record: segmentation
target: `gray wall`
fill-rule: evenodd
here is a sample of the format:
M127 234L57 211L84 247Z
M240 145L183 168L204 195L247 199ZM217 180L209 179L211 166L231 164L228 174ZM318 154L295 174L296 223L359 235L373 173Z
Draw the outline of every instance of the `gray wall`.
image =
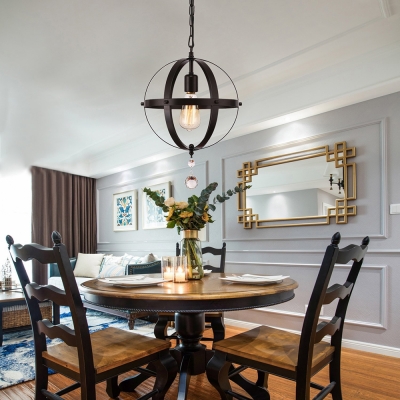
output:
M389 215L389 203L400 203L399 171L400 129L400 92L390 95L227 141L195 154L196 165L194 172L200 181L196 195L208 182L219 182L218 192L234 187L238 181L236 174L244 162L283 153L327 144L331 147L336 142L346 140L348 146L356 146L357 180L357 216L350 217L347 225L331 225L261 229L244 229L237 221L236 198L217 208L213 215L216 222L208 226L207 243L213 246L220 246L222 241L227 241L227 271L290 275L300 284L293 301L264 310L252 310L228 313L227 317L299 330L304 312L325 248L329 244L332 234L339 230L342 235L342 246L352 243L359 243L366 234L371 238L370 249L354 291L345 331L345 338L372 344L390 346L400 349L400 297L397 292L400 285L400 215ZM173 254L175 241L179 240L176 231L167 229L145 230L141 229L141 195L139 195L139 231L112 232L112 194L168 181L172 183L173 196L182 200L190 194L183 183L188 171L187 164L188 154L178 156L98 179L99 251L117 254L124 252L142 254L151 251L159 255ZM349 266L341 266L334 274L333 279L344 281ZM328 306L324 313L329 315L332 311Z

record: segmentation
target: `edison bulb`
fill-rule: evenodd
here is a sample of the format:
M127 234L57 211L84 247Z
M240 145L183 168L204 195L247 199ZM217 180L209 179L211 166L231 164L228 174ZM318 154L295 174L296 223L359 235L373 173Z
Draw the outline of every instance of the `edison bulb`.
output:
M200 124L200 111L197 105L186 105L182 107L180 115L180 126L188 131L198 128ZM185 98L197 98L196 94L188 92L185 96Z

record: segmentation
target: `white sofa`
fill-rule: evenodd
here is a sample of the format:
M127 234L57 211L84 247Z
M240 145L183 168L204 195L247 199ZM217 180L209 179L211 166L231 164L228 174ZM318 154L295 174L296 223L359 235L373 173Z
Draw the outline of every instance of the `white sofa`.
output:
M161 272L161 261L157 257L152 254L142 257L138 257L127 255L117 257L112 255L96 254L87 254L79 253L77 258L70 258L71 265L74 271L76 281L79 289L81 283L95 278L136 274L141 273L156 273ZM83 298L85 308L99 311L128 319L128 327L133 330L135 319L155 315L142 312L136 312L128 310L117 310L103 307L86 302ZM49 272L48 283L61 289L64 288L57 264L49 264Z

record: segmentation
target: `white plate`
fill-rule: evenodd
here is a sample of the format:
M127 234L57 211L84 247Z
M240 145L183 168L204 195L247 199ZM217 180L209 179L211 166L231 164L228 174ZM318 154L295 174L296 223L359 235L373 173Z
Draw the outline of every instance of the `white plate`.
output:
M132 275L134 276L125 277L103 278L99 279L100 282L111 284L114 286L127 287L139 287L156 285L160 283L166 282L170 281L162 278L155 278L147 277L143 275Z
M204 274L207 275L212 273L212 270L204 270Z
M289 277L290 276L277 275L279 276L263 276L259 275L243 274L245 275L237 276L230 276L223 278L219 278L228 282L245 284L249 284L262 285L278 283L282 282L282 280Z

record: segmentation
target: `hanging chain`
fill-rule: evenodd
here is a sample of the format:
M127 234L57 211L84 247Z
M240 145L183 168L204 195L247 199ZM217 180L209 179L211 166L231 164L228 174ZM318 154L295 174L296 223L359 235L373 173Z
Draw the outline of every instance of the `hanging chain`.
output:
M188 42L188 46L190 50L189 57L193 57L194 37L194 15L195 11L194 0L189 0L189 22L190 32Z

